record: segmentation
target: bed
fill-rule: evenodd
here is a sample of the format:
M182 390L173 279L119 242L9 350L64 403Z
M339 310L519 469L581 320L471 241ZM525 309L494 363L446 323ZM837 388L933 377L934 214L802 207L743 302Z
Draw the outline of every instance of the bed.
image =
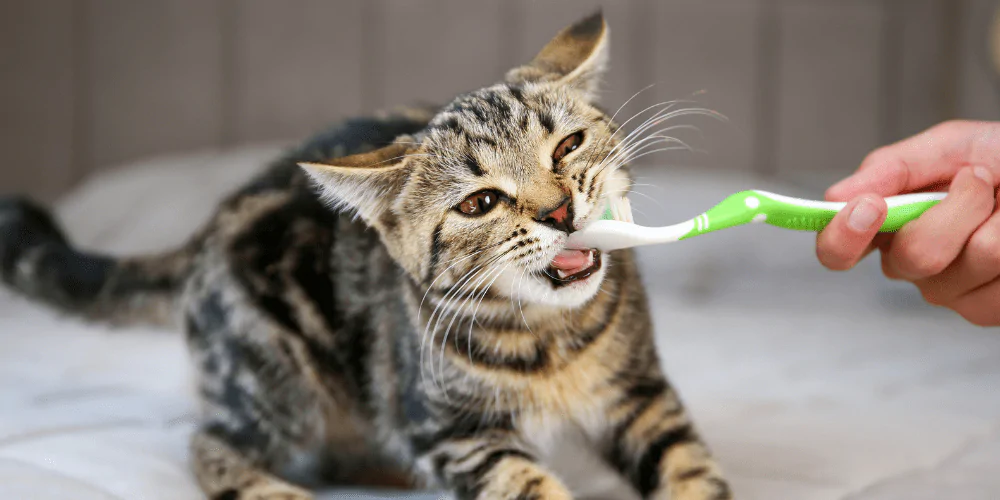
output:
M655 313L658 345L666 368L732 480L739 499L749 500L1000 499L1000 333L971 327L949 312L928 307L908 288L880 277L875 259L851 273L827 273L814 261L811 235L758 226L737 229L639 252ZM187 438L196 422L192 377L181 334L138 327L120 331L73 321L0 291L0 498L37 500L192 499L201 498L187 467ZM84 247L122 254L154 250L180 242L209 214L216 199L252 174L282 146L267 144L224 151L204 151L149 159L92 176L58 202L58 212L74 240ZM641 194L633 197L640 220L665 223L682 221L738 190L755 187L796 195L816 195L739 174L674 167L640 169ZM438 493L412 494L331 491L323 493L321 499L447 498Z

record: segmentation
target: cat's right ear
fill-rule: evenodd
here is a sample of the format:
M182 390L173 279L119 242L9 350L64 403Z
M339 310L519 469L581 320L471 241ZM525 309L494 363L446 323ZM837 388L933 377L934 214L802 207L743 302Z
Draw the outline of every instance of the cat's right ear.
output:
M581 91L590 101L595 99L601 79L607 67L609 48L609 31L602 12L598 11L559 32L527 65L511 70L506 76L506 81L512 83L535 82L558 82Z
M385 213L391 209L392 203L401 192L409 173L409 157L419 149L413 142L397 142L374 151L318 162L298 163L319 186L325 199L338 209L348 209L354 211L370 225L375 225Z

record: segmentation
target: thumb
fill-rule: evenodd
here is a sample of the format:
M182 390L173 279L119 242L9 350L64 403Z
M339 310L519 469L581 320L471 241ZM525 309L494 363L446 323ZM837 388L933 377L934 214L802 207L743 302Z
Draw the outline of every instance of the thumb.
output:
M840 271L852 268L873 249L872 242L886 218L888 210L884 199L876 195L866 194L851 201L846 206L817 237L817 256L821 264L830 269Z

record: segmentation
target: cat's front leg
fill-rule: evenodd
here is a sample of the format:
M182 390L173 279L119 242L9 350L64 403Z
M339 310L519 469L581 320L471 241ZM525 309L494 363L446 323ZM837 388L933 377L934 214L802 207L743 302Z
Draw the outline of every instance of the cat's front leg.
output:
M731 490L705 444L701 441L677 395L661 377L634 382L614 414L616 422L610 459L633 484L644 497L653 500L729 500L733 498Z
M529 452L519 445L513 436L492 436L464 437L457 439L445 439L432 445L418 460L423 468L452 491L458 500L518 500L525 499L548 500L571 500L572 496L564 484L550 472L543 468Z

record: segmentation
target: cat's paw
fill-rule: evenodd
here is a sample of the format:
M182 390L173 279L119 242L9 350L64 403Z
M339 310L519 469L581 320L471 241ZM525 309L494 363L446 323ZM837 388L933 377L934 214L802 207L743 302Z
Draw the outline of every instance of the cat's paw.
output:
M57 224L47 210L26 199L18 197L0 197L0 278L4 281L10 280L19 259L26 250L45 244L66 244L65 237Z

